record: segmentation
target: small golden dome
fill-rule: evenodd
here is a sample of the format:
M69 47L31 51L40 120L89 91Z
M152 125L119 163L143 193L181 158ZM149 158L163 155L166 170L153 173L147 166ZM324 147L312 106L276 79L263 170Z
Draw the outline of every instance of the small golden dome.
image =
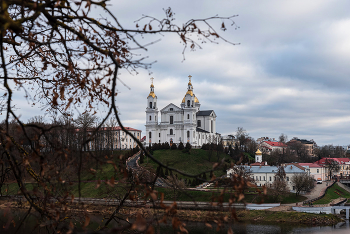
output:
M192 96L196 96L193 94L193 91L189 91L191 90L187 91L187 93L186 92L184 99L183 97L182 103L185 103L185 98L187 94L189 94ZM197 97L195 97L194 100L195 103L199 103L199 101Z
M262 153L259 149L254 153L257 155L262 155Z
M154 88L154 85L152 83L150 87Z
M156 96L154 92L150 92L150 95L149 93L148 97L151 96L154 98L156 97L154 96Z

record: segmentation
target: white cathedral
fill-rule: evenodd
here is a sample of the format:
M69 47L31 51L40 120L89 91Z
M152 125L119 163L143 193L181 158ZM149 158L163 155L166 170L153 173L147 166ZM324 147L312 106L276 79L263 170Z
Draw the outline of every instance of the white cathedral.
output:
M191 76L189 76L189 81L187 89L188 89L179 107L171 103L159 111L161 114L161 119L159 123L157 103L157 97L154 91L153 78L152 78L152 83L150 87L150 92L147 98L146 119L146 144L149 146L155 143L162 143L167 142L170 144L179 144L181 141L184 145L188 142L195 147L199 147L206 143L218 143L221 134L216 133L216 113L212 110L206 110L200 111L200 104L198 99L193 92L193 87L191 81Z

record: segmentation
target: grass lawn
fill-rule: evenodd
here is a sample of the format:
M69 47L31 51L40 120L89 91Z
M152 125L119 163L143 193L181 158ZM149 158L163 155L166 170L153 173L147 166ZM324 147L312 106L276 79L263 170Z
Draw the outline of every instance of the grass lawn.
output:
M113 199L124 195L126 191L126 184L117 184L113 187L108 185L103 182L97 188L97 182L81 182L81 191L82 197L89 198L108 198ZM192 201L205 202L218 201L217 197L220 195L220 190L205 191L184 190L176 192L176 201ZM245 195L243 201L249 203L275 203L276 201L271 197L267 195L260 195L254 190L250 189L249 193ZM72 184L58 184L54 185L54 189L63 197L68 192L76 197L79 197L78 187L78 183ZM2 189L3 195L16 195L20 193L16 183L11 183L13 184L4 185ZM161 193L164 193L164 200L175 200L174 190L167 188L156 187L155 190L159 191L159 198ZM306 199L305 197L301 196L296 197L295 194L291 194L284 196L282 203L293 203L302 201ZM230 197L234 197L233 192L228 191L224 194L223 199L224 202L229 202ZM32 183L27 183L26 188L28 191L32 191L36 184ZM143 187L138 189L138 196L143 198ZM8 188L7 192L4 191Z
M195 200L200 202L204 202L217 201L217 197L220 195L220 191L202 191L186 190L176 192L176 201L190 201ZM249 194L245 194L244 198L241 202L243 201L249 203L276 203L275 199L267 195L260 195L257 193L254 194L250 192ZM291 203L302 202L308 198L301 196L296 197L294 193L289 193L283 197L281 203L286 204ZM175 196L173 190L166 188L154 188L159 192L164 193L164 200L174 200ZM229 199L235 196L230 192L226 192L223 197L224 202L229 202Z
M153 152L153 156L158 160L159 160L166 165L177 169L188 174L195 175L200 173L204 171L212 169L214 164L218 162L218 158L216 152L214 152L209 161L209 151L204 150L200 149L191 149L190 154L184 153L180 150L157 150ZM152 167L155 171L158 165L149 159L145 158L144 162L141 166ZM224 158L230 160L230 157L224 153L220 152L219 154L219 162ZM223 171L223 167L213 173L217 176L221 176L227 173ZM184 178L182 175L178 175L179 178ZM209 173L207 173L207 177L209 180Z
M341 197L346 198L350 198L350 193L345 190L336 184L333 185L333 186L328 189L325 195L322 199L316 201L312 204L328 204L332 201L330 200L336 199Z

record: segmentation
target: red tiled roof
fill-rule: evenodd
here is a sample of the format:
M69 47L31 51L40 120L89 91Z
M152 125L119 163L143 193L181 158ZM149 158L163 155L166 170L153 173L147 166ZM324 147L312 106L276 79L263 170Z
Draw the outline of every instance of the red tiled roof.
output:
M347 162L350 162L350 159L348 158L323 158L315 162L317 164L322 164L322 165L326 164L326 160L334 161L338 163L339 164L343 164Z
M267 141L262 141L272 146L279 147L286 147L287 145L281 142Z
M299 165L304 167L308 166L308 167L312 168L319 167L317 168L323 167L321 165L314 163L299 163Z
M259 163L261 162L258 162L250 164L250 166L270 166L265 162L263 162Z

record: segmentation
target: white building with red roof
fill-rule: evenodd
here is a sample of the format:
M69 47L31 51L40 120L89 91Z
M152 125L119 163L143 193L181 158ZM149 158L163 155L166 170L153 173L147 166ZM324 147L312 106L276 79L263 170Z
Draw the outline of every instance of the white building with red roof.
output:
M259 147L258 147L262 153L266 154L270 154L272 152L277 151L281 153L283 153L283 151L287 146L287 145L281 142L271 141L262 141L259 145Z
M309 171L310 176L311 176L316 180L321 179L323 181L327 180L327 176L326 169L323 165L320 165L316 163L299 163L299 165L303 167L307 170Z
M323 158L315 162L316 164L321 165L325 167L327 167L328 162L335 162L340 165L340 169L338 172L334 172L332 173L333 175L341 177L346 176L350 176L350 159L348 158ZM326 172L327 174L327 171Z

